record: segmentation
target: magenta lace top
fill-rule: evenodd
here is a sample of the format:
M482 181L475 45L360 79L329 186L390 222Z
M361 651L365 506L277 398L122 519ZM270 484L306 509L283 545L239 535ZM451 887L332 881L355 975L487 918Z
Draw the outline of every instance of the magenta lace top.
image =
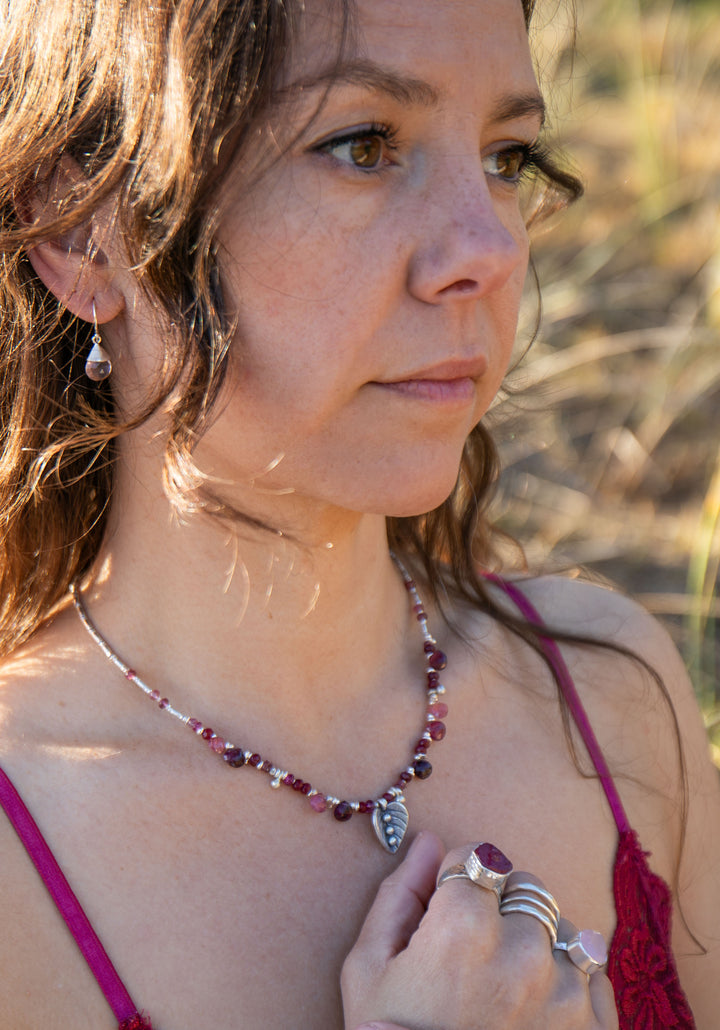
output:
M559 648L553 640L544 637L541 644L554 670L567 703L597 771L619 831L619 841L614 867L614 892L617 923L609 953L608 974L614 988L621 1030L695 1030L695 1023L678 978L670 943L671 895L667 884L650 870L634 830L630 827L618 794ZM151 1020L140 1012L120 978L26 806L5 773L0 768L0 803L21 839L117 1019L119 1030L152 1030ZM518 587L495 576L488 577L506 592L528 621L542 626L542 619Z

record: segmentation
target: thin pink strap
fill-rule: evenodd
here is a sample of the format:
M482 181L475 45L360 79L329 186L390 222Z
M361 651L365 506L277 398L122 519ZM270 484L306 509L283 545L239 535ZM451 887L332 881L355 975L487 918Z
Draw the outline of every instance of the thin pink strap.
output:
M559 685L594 765L607 798L620 834L632 829L609 770L574 683L558 645L552 638L540 636L539 640L543 651L556 676ZM513 583L509 582L494 574L486 574L485 578L502 588L516 605L524 617L533 625L541 627L545 624L541 616L522 591Z
M81 951L118 1021L132 1021L137 1015L137 1009L110 960L29 811L4 771L0 767L0 803L38 871L60 913Z

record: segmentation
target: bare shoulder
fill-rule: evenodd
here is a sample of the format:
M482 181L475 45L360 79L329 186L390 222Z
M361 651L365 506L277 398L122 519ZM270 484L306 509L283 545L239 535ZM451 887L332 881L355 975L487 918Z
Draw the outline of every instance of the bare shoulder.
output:
M650 863L673 887L678 905L673 924L673 943L681 978L700 1028L715 1025L720 989L720 943L717 930L717 914L720 909L720 778L710 759L706 730L683 661L664 627L640 605L621 593L582 581L553 576L523 581L522 591L552 628L606 645L597 647L562 642L560 646L602 749L607 758L632 826L637 830L643 847L651 853ZM626 649L641 660L628 659L612 648Z

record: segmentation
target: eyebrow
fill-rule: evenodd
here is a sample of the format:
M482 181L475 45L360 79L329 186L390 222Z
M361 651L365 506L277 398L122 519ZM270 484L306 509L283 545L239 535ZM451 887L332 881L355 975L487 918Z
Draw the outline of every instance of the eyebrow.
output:
M375 93L383 94L405 106L432 107L442 100L443 93L425 80L399 74L372 61L356 59L338 64L309 78L297 80L280 91L284 93L314 89L324 86L329 90L339 84L347 84L361 87ZM539 116L542 126L546 116L546 106L541 93L533 91L500 96L490 116L491 123L500 123L530 116Z
M406 106L432 106L438 103L441 98L440 92L426 81L412 77L401 75L374 62L360 59L341 62L310 78L293 82L281 92L311 89L325 86L329 89L338 84L346 84L360 86L370 91L384 94Z

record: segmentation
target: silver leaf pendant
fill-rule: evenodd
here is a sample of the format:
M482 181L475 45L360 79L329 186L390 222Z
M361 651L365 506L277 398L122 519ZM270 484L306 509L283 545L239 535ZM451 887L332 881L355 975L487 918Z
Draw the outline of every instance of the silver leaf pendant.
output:
M378 839L387 852L392 854L396 853L401 845L407 831L409 820L409 815L403 798L400 794L392 802L387 802L383 799L378 800L372 815L373 828Z

